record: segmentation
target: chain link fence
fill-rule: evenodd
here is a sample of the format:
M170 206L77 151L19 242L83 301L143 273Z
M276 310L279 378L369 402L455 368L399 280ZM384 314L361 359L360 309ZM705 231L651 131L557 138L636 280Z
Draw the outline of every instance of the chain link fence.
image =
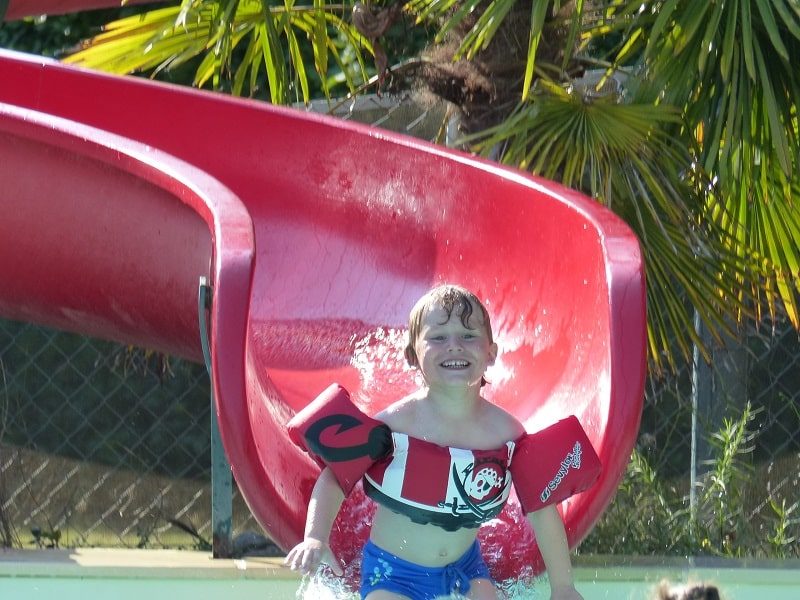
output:
M208 548L211 538L209 380L203 366L173 359L132 348L16 322L0 321L0 516L4 541L25 547L44 545ZM740 422L749 402L752 408L744 439L732 457L743 471L731 483L739 486L735 498L732 489L724 501L704 508L725 510L730 528L745 522L761 525L761 534L737 547L740 553L798 556L797 490L800 466L800 339L787 321L780 321L767 330L750 331L743 345L717 351L706 376L711 379L711 398L698 398L697 372L687 363L672 377L648 380L637 453L655 473L656 482L637 481L638 471L629 473L615 501L581 550L608 553L638 553L679 550L664 540L665 533L688 524L692 479L702 489L726 450L714 437L727 423ZM237 493L234 499L233 537L261 530ZM649 512L640 504L645 501L672 505L659 521L659 511ZM637 535L630 511L639 519L652 519ZM775 539L783 525L784 539Z
M677 372L663 378L651 377L647 382L643 417L634 456L616 498L581 548L581 552L617 554L707 554L727 556L800 557L800 408L800 337L785 317L779 317L742 332L741 338L713 348L710 364L699 357L678 367Z
M210 515L210 381L203 366L136 349L16 322L0 321L0 504L5 532L4 537L23 546L36 545L159 547L208 547L212 538ZM237 500L233 532L261 531L242 501Z

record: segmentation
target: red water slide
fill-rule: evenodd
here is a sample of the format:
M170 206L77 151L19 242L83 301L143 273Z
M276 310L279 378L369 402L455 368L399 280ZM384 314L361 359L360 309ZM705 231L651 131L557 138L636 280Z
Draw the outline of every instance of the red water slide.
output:
M577 414L604 463L602 478L592 489L561 504L571 545L584 538L610 501L628 462L639 426L645 371L645 298L641 251L635 236L614 214L574 191L481 160L387 132L255 102L128 77L108 76L28 55L0 51L0 315L162 350L196 360L202 356L197 321L197 281L203 275L212 283L211 347L213 378L221 434L237 483L258 521L283 549L299 540L316 468L287 438L285 425L292 415L333 380L347 386L365 411L373 414L414 388L414 375L403 363L404 330L409 307L430 286L443 281L462 283L487 301L500 351L486 394L535 430L568 414ZM494 574L503 579L540 559L513 501L499 520L484 526L481 534ZM347 559L364 538L371 506L358 492L346 504L332 539Z
M14 20L29 16L65 14L94 9L117 7L131 5L167 2L168 0L42 0L8 0L5 16L5 20Z

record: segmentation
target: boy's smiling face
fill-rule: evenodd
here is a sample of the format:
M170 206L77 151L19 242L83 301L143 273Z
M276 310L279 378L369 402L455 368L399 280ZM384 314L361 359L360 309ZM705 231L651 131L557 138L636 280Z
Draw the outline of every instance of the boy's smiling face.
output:
M461 315L462 307L455 307L450 315L442 306L435 304L426 309L414 347L422 375L429 387L442 386L448 387L457 386L461 387L479 385L486 369L494 363L497 353L497 345L491 341L480 310L473 306L473 310L466 323L462 323Z

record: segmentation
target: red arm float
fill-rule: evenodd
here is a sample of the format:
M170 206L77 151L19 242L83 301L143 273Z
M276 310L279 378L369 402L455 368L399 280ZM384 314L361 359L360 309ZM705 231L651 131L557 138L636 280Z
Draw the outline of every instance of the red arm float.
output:
M392 438L390 429L387 425L365 414L353 403L347 390L338 384L332 384L292 418L288 425L289 436L294 443L306 450L321 468L329 467L347 496L369 467L377 460L386 456L392 451Z
M579 492L586 490L598 479L601 469L601 463L578 419L572 416L533 434L525 434L517 440L510 469L520 505L525 513L534 512L550 504L557 503Z

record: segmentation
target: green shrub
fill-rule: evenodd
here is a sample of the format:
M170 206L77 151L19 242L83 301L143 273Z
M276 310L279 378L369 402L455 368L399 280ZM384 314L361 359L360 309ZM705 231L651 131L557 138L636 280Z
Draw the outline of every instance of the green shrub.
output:
M779 497L773 486L763 484L763 472L772 470L772 463L758 467L752 464L753 444L756 434L752 426L757 412L748 404L740 416L724 419L722 427L709 438L714 453L697 478L694 495L690 494L690 480L688 475L666 479L658 473L644 451L634 450L627 470L612 504L579 549L581 553L645 555L652 554L681 555L712 555L730 557L754 556L758 557L781 558L800 556L800 546L796 533L800 519L795 515L800 501L787 505L787 499Z

